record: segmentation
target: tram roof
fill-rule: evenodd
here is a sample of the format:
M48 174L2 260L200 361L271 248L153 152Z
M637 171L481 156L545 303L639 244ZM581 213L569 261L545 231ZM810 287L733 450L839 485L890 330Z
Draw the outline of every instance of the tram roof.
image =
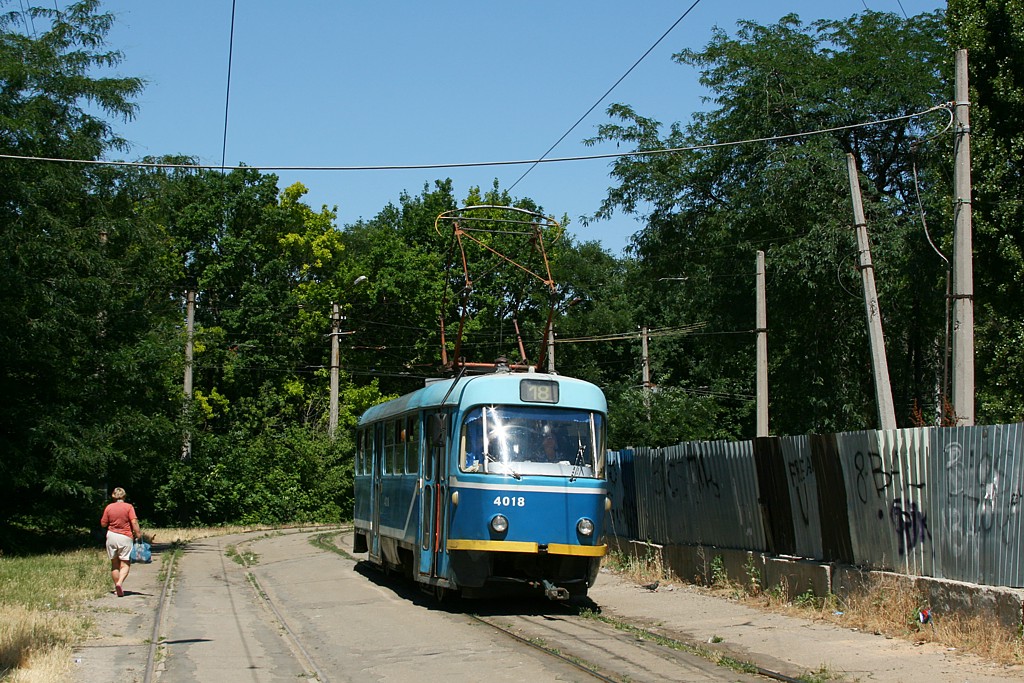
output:
M387 402L369 408L358 420L361 424L412 411L444 405L468 407L476 405L509 404L567 407L607 412L607 403L602 391L594 384L574 378L559 375L532 373L499 373L433 381L420 389ZM520 398L520 385L523 380L557 381L559 388L559 401L555 403L525 403Z

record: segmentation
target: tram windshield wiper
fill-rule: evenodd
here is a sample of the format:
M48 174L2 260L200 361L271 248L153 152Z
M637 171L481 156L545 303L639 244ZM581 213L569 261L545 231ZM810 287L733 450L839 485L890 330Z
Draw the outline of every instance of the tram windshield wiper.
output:
M488 453L485 453L485 458L488 463L495 463L504 467L507 473L517 480L521 480L522 476L513 468L509 462L497 459Z
M578 450L574 460L569 480L571 482L575 481L580 476L585 475L584 458L586 447L587 446L580 441L578 443Z

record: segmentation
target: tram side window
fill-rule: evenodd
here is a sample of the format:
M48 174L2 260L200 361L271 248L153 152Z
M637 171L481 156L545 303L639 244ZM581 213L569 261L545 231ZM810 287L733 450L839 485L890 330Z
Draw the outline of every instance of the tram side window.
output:
M354 471L357 474L365 474L365 457L364 450L365 430L360 430L357 432Z
M439 456L448 447L451 438L450 429L451 414L445 411L433 411L424 413L425 445L424 450L421 455L423 462L423 475L426 480L433 480L435 465Z
M383 473L389 474L394 472L395 450L395 430L393 421L388 421L382 425L383 433L383 456L384 464Z
M406 417L406 434L405 469L406 473L414 474L419 472L420 445L419 432L419 422L418 415L414 414Z

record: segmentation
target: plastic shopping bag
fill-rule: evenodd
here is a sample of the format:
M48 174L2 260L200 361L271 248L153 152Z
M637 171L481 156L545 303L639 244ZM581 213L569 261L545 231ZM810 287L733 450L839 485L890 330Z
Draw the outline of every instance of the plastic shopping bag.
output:
M142 540L134 542L131 554L131 562L151 563L152 559L151 548L150 544Z

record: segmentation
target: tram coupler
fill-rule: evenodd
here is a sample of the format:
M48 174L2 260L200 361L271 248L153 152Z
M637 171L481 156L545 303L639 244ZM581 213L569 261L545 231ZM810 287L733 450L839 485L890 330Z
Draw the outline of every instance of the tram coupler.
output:
M570 598L568 590L563 587L556 586L547 580L543 580L544 593L547 598L554 601L564 601Z

